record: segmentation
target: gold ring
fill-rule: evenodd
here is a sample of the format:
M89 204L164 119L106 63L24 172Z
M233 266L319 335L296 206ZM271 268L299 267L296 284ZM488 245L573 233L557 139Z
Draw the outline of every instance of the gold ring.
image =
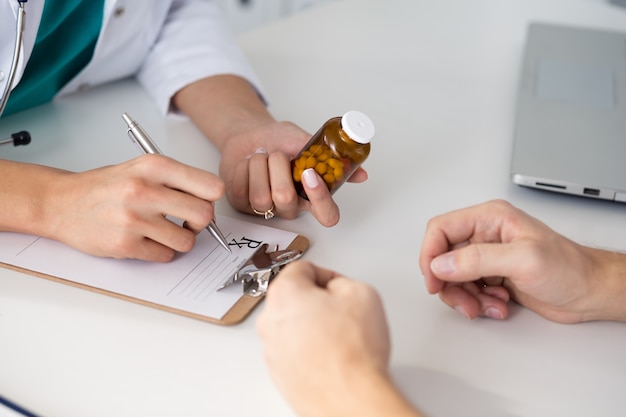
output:
M271 208L265 211L260 211L256 210L250 203L250 206L252 210L255 214L264 216L265 220L268 220L274 217L275 215L273 211L275 207L273 203Z

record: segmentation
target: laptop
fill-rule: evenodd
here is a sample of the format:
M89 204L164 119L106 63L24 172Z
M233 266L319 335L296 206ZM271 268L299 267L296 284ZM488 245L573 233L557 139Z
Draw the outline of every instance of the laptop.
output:
M626 33L596 30L540 23L529 24L518 93L511 170L512 181L518 185L561 193L577 195L591 198L626 202Z

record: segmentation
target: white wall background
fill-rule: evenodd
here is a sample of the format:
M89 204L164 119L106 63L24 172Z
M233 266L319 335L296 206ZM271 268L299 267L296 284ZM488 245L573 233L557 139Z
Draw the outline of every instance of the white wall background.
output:
M324 3L338 0L218 0L230 22L234 33L240 33L284 16L290 15L306 8L315 6Z

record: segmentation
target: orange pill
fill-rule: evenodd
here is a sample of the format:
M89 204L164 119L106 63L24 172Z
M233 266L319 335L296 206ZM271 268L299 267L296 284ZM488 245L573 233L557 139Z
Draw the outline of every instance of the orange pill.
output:
M327 162L330 167L334 168L341 167L343 166L342 162L335 158L329 158Z
M311 156L306 159L305 168L314 168L317 163L317 161L315 157Z
M323 175L328 171L328 165L322 162L318 162L315 166L315 170L318 174Z
M296 167L293 171L293 179L298 182L300 182L302 181L302 177L303 169Z
M302 170L305 168L306 162L306 158L300 157L295 162L295 166L300 169Z

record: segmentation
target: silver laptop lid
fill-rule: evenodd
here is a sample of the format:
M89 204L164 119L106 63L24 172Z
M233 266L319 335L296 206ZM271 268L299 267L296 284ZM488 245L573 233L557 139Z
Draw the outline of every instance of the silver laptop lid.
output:
M534 23L529 26L519 88L511 169L512 181L519 185L582 196L626 202L626 33L611 32L538 23Z

